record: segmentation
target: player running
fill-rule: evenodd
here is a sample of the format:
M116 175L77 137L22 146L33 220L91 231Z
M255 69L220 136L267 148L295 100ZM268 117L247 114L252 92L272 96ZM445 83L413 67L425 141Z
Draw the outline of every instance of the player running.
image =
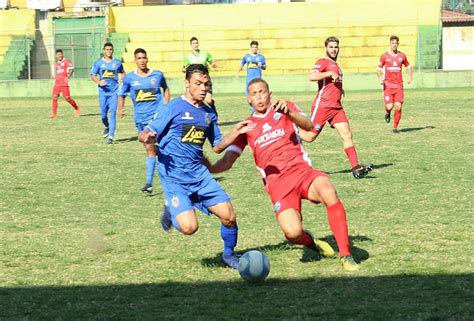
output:
M410 65L405 54L399 51L398 52L399 40L398 36L390 36L390 49L381 56L377 69L377 75L381 84L383 85L383 90L385 105L385 119L386 123L390 123L392 109L395 107L394 121L393 128L393 133L399 133L398 127L402 113L402 105L404 101L404 93L402 73L402 65L404 65L408 73L408 85L413 81L413 70Z
M119 92L118 103L118 111L119 117L124 117L124 103L126 95L130 94L134 107L134 121L139 134L152 121L159 107L170 101L170 91L167 85L165 77L161 71L149 69L147 65L148 61L147 54L145 50L141 48L137 48L134 53L135 61L137 69L129 73L124 77L121 91ZM152 193L153 179L156 163L156 148L155 144L149 144L145 143L144 146L147 154L146 163L146 182L141 191L145 193Z
M262 70L266 70L267 66L265 57L260 53L258 48L259 44L258 41L252 40L250 44L250 53L245 54L240 63L239 68L237 72L237 78L239 73L243 68L246 64L247 71L246 78L245 93L248 97L248 85L250 81L256 78L262 78Z
M69 85L69 80L72 76L74 71L74 66L69 60L65 58L62 50L57 48L56 53L56 59L57 61L55 67L56 72L55 75L55 81L52 93L52 110L49 118L53 119L57 118L58 100L61 93L67 102L74 108L75 112L75 117L80 117L80 108L72 98L71 99Z
M120 60L113 58L113 43L108 42L103 45L103 57L95 62L92 67L90 72L91 78L98 86L99 102L101 113L101 120L105 127L102 136L104 139L108 137L107 144L113 144L116 127L116 117L119 85L124 75L124 71L122 63Z
M358 158L352 138L352 133L349 126L348 120L341 103L341 98L344 93L342 84L343 78L342 71L336 62L339 52L339 40L335 37L330 37L325 40L326 53L326 57L317 60L309 76L310 81L318 81L318 92L313 101L311 112L311 120L314 128L303 138L307 141L311 142L315 140L321 132L326 123L335 128L342 139L344 150L349 160L352 170L353 176L357 179L365 177L372 168L372 164L364 165L359 164Z
M321 240L313 238L311 234L303 229L301 209L301 199L306 199L314 203L321 203L326 207L329 224L339 248L339 256L344 269L348 271L354 271L360 268L351 256L345 210L337 195L336 191L326 174L311 167L311 162L302 146L299 132L309 132L312 128L311 120L305 115L298 106L289 101L279 101L271 105L271 94L267 83L261 79L254 79L249 84L249 99L256 112L246 119L254 124L255 129L241 134L227 150L224 156L210 167L211 172L218 173L230 169L248 144L253 154L257 169L263 180L265 190L269 195L272 201L276 218L287 240L294 244L299 244L319 251L323 256L332 257L336 254L329 244Z
M224 250L222 256L224 263L234 269L238 268L238 259L234 252L237 241L238 230L234 211L229 197L220 186L203 163L203 146L207 138L211 144L214 152L220 153L231 144L238 135L252 129L250 122L242 122L237 124L231 134L223 137L217 125L217 115L204 101L210 85L207 68L200 64L190 64L186 70L185 83L186 90L184 95L174 99L168 104L159 109L156 117L150 125L146 126L139 136L139 141L150 144L158 142L158 170L162 187L166 200L162 220L162 226L167 231L173 226L184 235L193 235L198 229L198 222L194 207L209 215L214 213L221 221L221 237L224 243Z

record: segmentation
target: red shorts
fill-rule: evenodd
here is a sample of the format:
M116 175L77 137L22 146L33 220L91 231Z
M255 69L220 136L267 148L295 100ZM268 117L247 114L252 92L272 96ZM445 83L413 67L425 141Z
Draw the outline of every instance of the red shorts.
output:
M267 191L271 198L274 208L275 215L278 216L283 211L289 209L294 209L301 213L301 199L308 199L308 191L311 185L316 178L322 176L328 176L323 172L315 169L305 163L296 166L288 172L284 174L278 179L278 183L271 187L269 186Z
M56 84L53 88L52 95L54 96L58 96L62 93L64 97L70 97L70 91L69 86L56 86Z
M311 116L313 127L312 132L321 132L327 121L332 128L335 123L345 122L348 123L348 119L343 108L323 108L319 107L315 115L313 115L314 111L314 105Z
M385 86L384 87L384 93L383 91L384 96L384 100L385 104L391 104L395 102L403 103L404 101L404 94L403 87L396 88L392 88Z

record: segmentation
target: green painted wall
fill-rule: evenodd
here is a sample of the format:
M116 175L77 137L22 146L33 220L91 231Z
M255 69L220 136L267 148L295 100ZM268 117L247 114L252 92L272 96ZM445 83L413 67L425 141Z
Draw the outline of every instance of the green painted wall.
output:
M406 85L406 89L415 88L437 88L460 87L474 87L474 71L421 71L415 72L414 81L411 85ZM8 81L0 82L0 98L29 97L50 97L53 84L53 80L23 80L19 81ZM315 92L316 84L309 82L307 75L290 75L288 76L269 76L265 78L269 83L273 92L277 93L284 92ZM344 86L346 91L355 90L372 90L381 89L374 70L374 74L346 74L344 77ZM215 93L234 93L239 94L244 92L245 77L241 77L238 81L235 77L213 77L213 89ZM91 80L85 79L73 79L70 83L72 96L75 97L97 95L97 87ZM183 93L184 88L182 79L173 78L168 80L168 84L173 98Z
M417 63L417 67L424 69L437 69L440 67L441 57L441 26L418 26L418 34Z

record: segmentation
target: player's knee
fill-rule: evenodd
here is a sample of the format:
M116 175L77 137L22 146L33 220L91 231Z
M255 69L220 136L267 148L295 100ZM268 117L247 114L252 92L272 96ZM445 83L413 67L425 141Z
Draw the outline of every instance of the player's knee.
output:
M289 242L294 243L295 243L300 240L303 235L303 230L300 228L292 227L294 228L289 227L291 228L286 228L284 232L285 237Z
M236 216L234 212L232 211L231 210L228 214L222 217L221 216L221 220L222 224L228 227L232 227L236 225Z
M179 226L179 230L184 234L187 235L191 235L197 232L197 231L199 227L197 222L191 222L188 221L184 222L180 222Z
M402 109L402 104L400 103L396 103L394 106L397 111L398 109L398 111Z
M57 101L59 96L57 95L53 95L52 98L54 101Z

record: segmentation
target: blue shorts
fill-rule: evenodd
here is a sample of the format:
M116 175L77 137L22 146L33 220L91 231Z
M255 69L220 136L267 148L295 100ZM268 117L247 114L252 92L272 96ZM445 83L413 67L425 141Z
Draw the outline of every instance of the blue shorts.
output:
M173 225L178 226L176 219L176 216L186 211L194 210L195 207L204 213L210 216L211 212L207 208L215 205L228 202L231 200L230 196L226 193L224 191L215 179L210 174L200 182L188 184L182 184L168 181L162 178L161 179L162 188L171 214Z
M136 121L135 124L139 135L146 127L147 126L155 119L156 115L156 113L152 113L154 114L150 114L149 117L140 117L140 120Z

